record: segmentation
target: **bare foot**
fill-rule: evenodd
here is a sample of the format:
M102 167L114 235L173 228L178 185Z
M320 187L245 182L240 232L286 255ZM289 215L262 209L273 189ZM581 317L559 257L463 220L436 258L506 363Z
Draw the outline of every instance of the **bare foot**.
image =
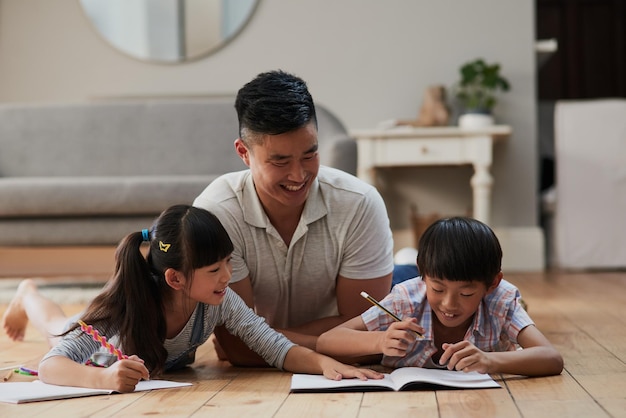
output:
M15 341L20 341L24 340L25 330L28 323L28 318L23 306L23 297L29 292L37 292L37 287L33 280L29 279L25 279L19 285L17 291L3 315L1 322L2 326L8 337Z

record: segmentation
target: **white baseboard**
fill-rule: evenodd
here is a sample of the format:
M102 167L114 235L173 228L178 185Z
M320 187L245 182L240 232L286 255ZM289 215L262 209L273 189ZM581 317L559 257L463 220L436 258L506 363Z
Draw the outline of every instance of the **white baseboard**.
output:
M543 271L546 265L545 254L545 243L543 231L539 226L534 227L515 227L493 228L502 246L503 254L502 268L504 272L534 272Z
M502 246L503 253L502 268L506 275L507 272L536 272L543 271L546 265L545 256L544 234L542 228L538 227L509 227L493 228ZM393 230L394 244L394 253L404 247L415 247L412 229Z

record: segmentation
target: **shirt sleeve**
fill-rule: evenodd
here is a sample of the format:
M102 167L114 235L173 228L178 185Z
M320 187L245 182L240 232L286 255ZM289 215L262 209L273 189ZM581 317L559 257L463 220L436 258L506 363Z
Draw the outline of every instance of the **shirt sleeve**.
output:
M224 324L230 333L237 336L242 339L247 346L262 357L267 363L282 370L287 352L295 345L282 334L276 331L267 324L263 318L259 316L251 309L246 304L233 290L227 288L227 294L222 304L223 309L222 311Z
M511 304L507 319L510 325L507 329L508 335L511 340L517 342L517 338L519 333L525 328L530 325L534 325L534 322L523 307L520 302L521 297L518 290L515 297Z
M345 277L355 279L368 279L387 275L393 271L393 240L386 208L382 198L376 189L372 188L364 197L357 212L352 220L342 263L339 274Z
M419 305L422 301L419 294L418 279L410 279L393 287L390 293L383 299L379 303L384 307L395 315L400 318L410 317L414 316L415 305ZM380 330L385 331L395 319L393 318L377 306L373 306L360 315L369 331Z
M58 344L51 349L42 359L41 363L51 357L58 356L63 356L82 365L101 349L100 343L96 341L88 334L78 328L62 337ZM111 330L107 330L102 334L107 336L111 334ZM116 339L112 337L108 340L114 341Z
M520 303L521 295L517 287L508 282L502 280L498 287L498 291L491 297L491 305L489 309L492 316L492 320L497 320L498 317L502 318L502 312L504 312L504 322L501 326L502 336L506 335L510 342L517 344L517 338L520 331L530 325L534 325L533 321Z

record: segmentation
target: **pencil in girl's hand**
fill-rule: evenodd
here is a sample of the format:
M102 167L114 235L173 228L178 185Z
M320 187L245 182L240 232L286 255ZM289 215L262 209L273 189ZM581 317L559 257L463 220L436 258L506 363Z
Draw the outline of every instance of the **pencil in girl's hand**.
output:
M367 293L363 291L359 294L363 297L382 310L390 316L396 321L401 322L402 320L397 316L380 304L377 300L372 297ZM415 333L421 337L423 336L422 334L416 331L414 331Z
M94 341L96 341L100 343L102 347L106 348L110 353L117 356L118 360L127 359L128 357L112 344L106 340L106 337L101 335L98 330L87 324L81 320L78 321L82 331L90 335Z

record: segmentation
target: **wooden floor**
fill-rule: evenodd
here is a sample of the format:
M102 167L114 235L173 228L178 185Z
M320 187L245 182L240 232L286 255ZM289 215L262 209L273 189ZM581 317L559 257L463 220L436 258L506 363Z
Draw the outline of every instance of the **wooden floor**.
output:
M514 376L492 376L503 383L503 389L319 394L289 394L290 374L271 369L242 369L217 361L209 343L203 346L193 367L177 374L165 375L167 379L194 382L191 387L158 391L13 405L0 403L0 417L58 416L67 417L81 416L112 417L151 415L186 417L196 416L243 417L387 417L391 416L456 417L626 417L626 272L509 274L506 278L518 286L529 306L529 311L537 325L563 354L565 361L565 370L560 376L544 378L522 378ZM13 343L0 333L0 367L18 364L36 367L38 360L47 349L41 337L29 328L25 342ZM67 306L68 313L76 312L81 306Z

